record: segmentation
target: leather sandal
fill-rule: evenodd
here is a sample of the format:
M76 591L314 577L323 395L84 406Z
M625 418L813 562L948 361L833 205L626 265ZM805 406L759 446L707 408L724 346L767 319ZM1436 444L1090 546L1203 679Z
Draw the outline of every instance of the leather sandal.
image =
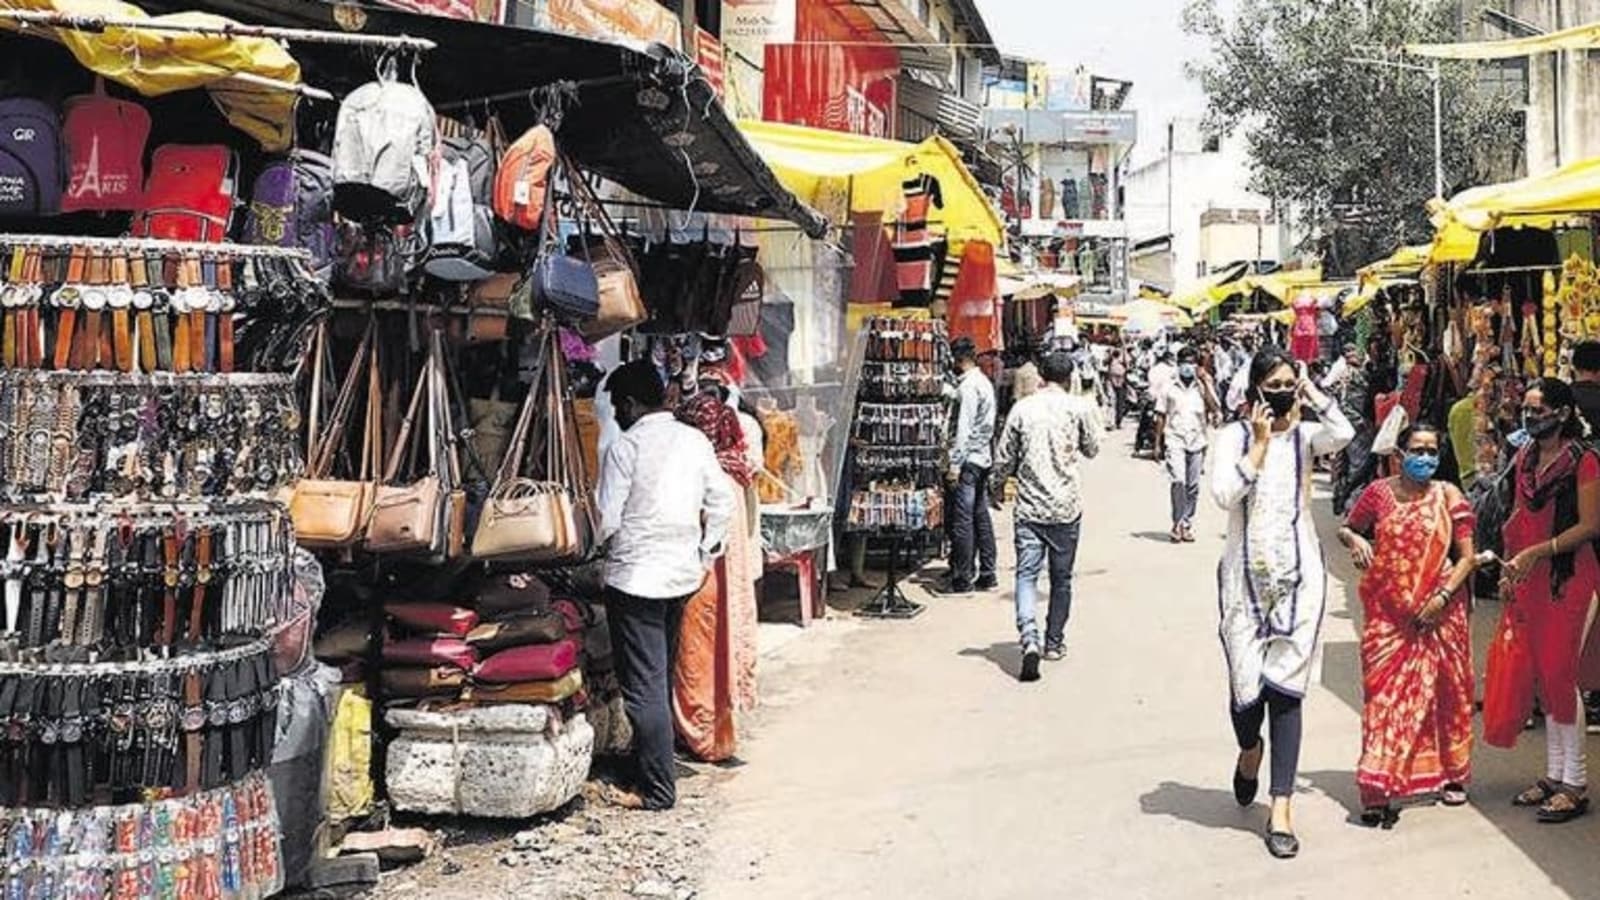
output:
M1538 810L1537 821L1546 824L1562 824L1580 818L1589 811L1589 800L1583 789L1564 785Z
M1515 807L1532 807L1545 805L1558 792L1558 786L1546 779L1541 778L1531 787L1517 795L1512 802Z
M1269 830L1266 836L1266 844L1270 854L1276 859L1292 859L1298 856L1300 849L1300 844L1297 837L1293 833Z

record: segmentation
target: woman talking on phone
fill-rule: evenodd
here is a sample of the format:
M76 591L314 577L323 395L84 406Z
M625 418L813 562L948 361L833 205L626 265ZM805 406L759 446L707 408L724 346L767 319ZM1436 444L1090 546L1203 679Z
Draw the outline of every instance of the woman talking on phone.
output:
M1232 772L1235 797L1241 806L1253 805L1259 788L1258 773L1268 749L1261 736L1263 720L1269 721L1271 813L1266 838L1268 850L1276 858L1292 858L1300 852L1289 809L1298 768L1302 724L1301 705L1312 675L1312 660L1326 605L1326 572L1309 506L1314 459L1343 450L1353 437L1353 428L1335 403L1310 382L1303 368L1281 349L1265 348L1250 363L1246 420L1217 433L1212 491L1215 501L1229 513L1229 531L1218 573L1220 623L1219 632L1230 674L1231 718L1240 753ZM1306 408L1315 412L1318 423L1302 421Z

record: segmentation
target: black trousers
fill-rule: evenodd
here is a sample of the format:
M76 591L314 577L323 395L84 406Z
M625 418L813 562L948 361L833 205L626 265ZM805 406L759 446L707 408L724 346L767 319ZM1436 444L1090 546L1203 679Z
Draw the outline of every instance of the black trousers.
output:
M1274 797L1291 797L1294 792L1300 754L1303 724L1301 699L1268 686L1256 703L1242 710L1230 708L1232 723L1240 751L1250 751L1260 745L1262 722L1270 717L1270 764L1271 778L1270 795Z
M951 541L951 577L953 584L961 588L970 588L976 580L992 580L996 578L997 551L988 494L989 470L968 464L962 466L957 483L952 490Z
M635 738L635 787L649 810L671 809L676 803L675 733L671 707L671 680L686 597L667 600L635 597L610 587L606 590L606 609L618 678Z

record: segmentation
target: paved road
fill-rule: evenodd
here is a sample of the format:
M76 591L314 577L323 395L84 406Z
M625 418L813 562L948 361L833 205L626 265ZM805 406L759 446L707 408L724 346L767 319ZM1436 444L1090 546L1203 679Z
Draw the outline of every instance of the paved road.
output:
M1322 675L1308 702L1297 823L1305 852L1292 863L1269 859L1260 839L1265 807L1239 811L1230 795L1229 774L1235 755L1227 719L1223 661L1215 635L1214 563L1220 552L1222 515L1206 501L1197 545L1174 548L1165 542L1165 485L1153 464L1130 459L1120 440L1089 468L1085 544L1079 558L1079 593L1065 662L1047 665L1042 683L1019 685L1009 595L934 601L927 615L908 623L827 622L791 645L762 673L767 710L742 755L749 762L725 788L728 805L708 842L716 854L706 891L711 898L896 897L1346 897L1370 890L1400 889L1411 897L1600 897L1600 817L1554 829L1508 807L1508 796L1541 771L1543 734L1533 733L1517 752L1480 751L1473 807L1408 809L1395 832L1370 831L1351 823L1358 803L1352 775L1359 748L1356 599L1341 580L1332 584ZM1325 529L1332 523L1325 500L1318 500Z

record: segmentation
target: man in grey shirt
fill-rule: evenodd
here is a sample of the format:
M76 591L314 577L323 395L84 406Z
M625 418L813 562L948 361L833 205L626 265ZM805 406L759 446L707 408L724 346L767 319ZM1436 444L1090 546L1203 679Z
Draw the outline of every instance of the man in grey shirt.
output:
M1068 353L1054 352L1040 362L1043 389L1013 406L999 442L994 471L996 489L1014 475L1017 482L1017 501L1014 515L1017 558L1016 616L1023 656L1020 677L1025 682L1038 680L1041 655L1053 661L1064 656L1065 628L1071 611L1073 570L1081 531L1082 507L1078 459L1098 456L1100 444L1099 425L1091 402L1068 392L1074 366ZM1042 649L1037 619L1037 581L1048 565L1050 581L1050 601Z
M956 594L993 590L998 586L996 571L996 546L988 495L990 470L993 464L992 447L997 418L997 405L994 387L978 365L974 342L966 337L952 342L952 357L959 374L957 427L951 449L947 477L951 486L951 574L948 582L941 587L942 592Z

